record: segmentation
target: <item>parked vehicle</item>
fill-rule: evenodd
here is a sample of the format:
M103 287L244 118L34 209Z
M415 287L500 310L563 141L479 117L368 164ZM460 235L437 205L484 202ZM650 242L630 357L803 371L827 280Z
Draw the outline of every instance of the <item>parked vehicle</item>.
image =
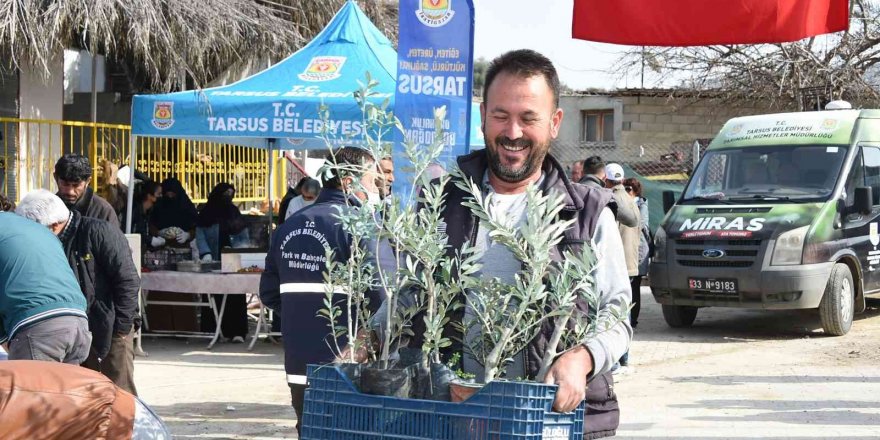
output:
M880 232L880 110L836 110L741 117L728 121L713 140L680 197L664 193L664 208L668 211L655 236L656 251L650 271L650 283L655 300L662 305L665 320L671 327L688 327L694 322L699 307L715 306L763 309L818 309L824 331L831 335L845 335L850 329L854 314L865 310L865 296L880 293Z

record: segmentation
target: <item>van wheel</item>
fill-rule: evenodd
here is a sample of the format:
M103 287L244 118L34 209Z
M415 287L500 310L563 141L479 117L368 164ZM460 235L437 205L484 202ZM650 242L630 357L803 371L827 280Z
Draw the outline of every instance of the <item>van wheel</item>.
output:
M854 315L854 296L855 292L852 275L847 265L838 262L833 268L819 307L819 312L823 329L826 334L834 336L843 336L850 330Z
M670 327L677 328L690 327L695 320L698 311L697 307L689 306L666 305L662 305L662 313L666 322Z

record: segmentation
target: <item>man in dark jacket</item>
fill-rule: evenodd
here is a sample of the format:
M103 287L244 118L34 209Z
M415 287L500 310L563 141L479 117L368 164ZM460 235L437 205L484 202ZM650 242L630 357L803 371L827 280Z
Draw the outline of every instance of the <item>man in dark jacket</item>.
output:
M58 195L69 209L78 211L82 216L104 220L119 228L119 220L113 207L104 199L98 195L89 187L92 177L92 168L87 157L76 154L65 154L56 162L54 176L58 189Z
M376 164L368 151L353 147L345 147L330 155L327 160L347 169L362 167L362 171L344 176L322 177L323 188L315 202L290 216L275 232L270 246L260 284L260 297L263 304L282 315L282 332L285 351L285 366L291 391L292 401L297 417L297 430L301 430L306 368L308 364L328 363L334 358L330 348L332 342L327 320L316 315L324 306L324 273L326 269L326 252L333 249L335 261L342 262L349 260L353 238L343 230L337 217L340 209L359 209L366 200L377 200L379 193L375 184ZM371 292L370 304L377 308L382 300L379 292ZM356 191L355 179L359 179L360 185L367 193Z
M83 366L103 373L120 387L133 394L137 394L133 379L133 333L139 318L137 314L138 293L140 282L127 241L119 228L105 221L81 216L77 210L70 211L57 196L46 190L37 190L26 195L16 209L17 213L50 228L61 241L71 267L87 300L89 325L93 337L91 351Z
M605 170L606 164L600 156L590 156L583 163L583 177L578 182L590 188L605 188Z

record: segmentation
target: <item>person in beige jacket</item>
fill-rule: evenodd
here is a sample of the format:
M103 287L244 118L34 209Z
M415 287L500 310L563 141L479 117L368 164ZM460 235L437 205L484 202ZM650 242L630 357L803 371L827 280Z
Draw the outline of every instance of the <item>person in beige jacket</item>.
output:
M614 199L618 204L617 220L623 244L628 273L630 277L638 276L638 252L640 235L640 217L639 210L634 199L627 193L623 184L624 176L623 168L619 164L611 163L606 166L606 187L612 190Z
M605 167L605 179L606 187L612 190L613 196L618 206L617 218L618 226L622 241L628 274L630 278L630 284L633 285L633 280L639 276L639 254L641 219L640 213L635 199L627 192L623 183L625 177L622 165L611 163ZM620 366L626 367L628 363L628 350L619 360ZM638 295L639 291L634 291L632 295Z

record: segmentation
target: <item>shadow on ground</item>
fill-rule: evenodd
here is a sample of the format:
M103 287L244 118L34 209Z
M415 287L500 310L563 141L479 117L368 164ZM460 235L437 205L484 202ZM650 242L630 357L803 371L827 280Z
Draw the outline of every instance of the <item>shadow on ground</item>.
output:
M792 340L808 337L825 337L819 318L818 311L814 309L798 310L759 310L713 307L699 309L695 323L690 328L671 328L664 321L660 310L661 306L655 302L648 289L642 289L642 316L648 308L652 309L648 319L640 319L636 338L641 341L673 341L687 343L736 343L756 341ZM868 299L866 312L854 316L856 323L863 320L874 319L880 316L880 299Z
M174 438L199 438L222 439L259 437L295 438L295 415L292 407L288 405L278 405L235 402L207 402L203 403L190 403L161 406L155 405L151 406L166 422Z
M783 440L817 440L817 437L806 437L800 436L796 437L792 436L780 437L766 437L764 433L756 432L754 436L724 436L723 440L771 440L776 439ZM638 439L665 440L705 440L708 438L704 436L694 437L696 436L664 436L636 437L624 435L621 435L615 438L619 440ZM877 440L877 436L847 436L847 440ZM623 432L622 430L618 432Z
M880 426L880 419L875 412L880 406L879 402L829 400L745 400L721 399L719 400L701 400L692 404L669 405L673 408L711 410L718 410L717 415L685 417L690 420L728 423L751 422L767 422L808 425L855 426ZM731 414L731 411L753 412L750 414ZM862 412L858 410L872 410L869 412Z
M741 385L751 383L801 384L820 383L818 384L835 383L880 383L880 377L873 377L851 376L846 377L838 376L728 376L699 376L667 378L666 380L676 383L701 383L709 385Z
M239 343L218 343L211 350L207 349L204 340L188 338L153 338L146 336L143 341L143 347L148 356L138 356L136 360L147 362L160 362L164 364L185 363L208 363L215 367L222 368L236 368L241 365L273 367L284 365L283 347L279 344L262 340L256 343L253 351L248 351L247 344Z

